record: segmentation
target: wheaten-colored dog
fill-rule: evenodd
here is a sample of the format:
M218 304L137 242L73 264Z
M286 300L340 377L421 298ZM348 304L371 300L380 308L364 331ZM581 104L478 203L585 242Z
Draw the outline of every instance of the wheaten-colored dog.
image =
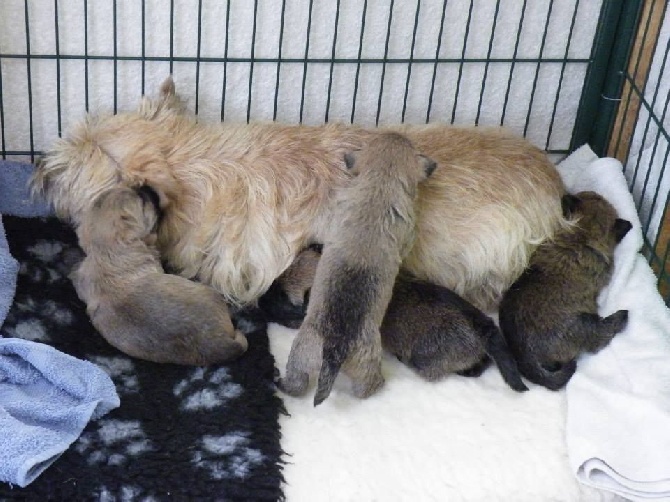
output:
M408 139L396 133L384 133L372 140L366 148L347 157L347 164L354 177L348 186L340 191L325 238L323 253L317 267L306 316L293 343L284 377L279 381L279 388L292 395L301 395L306 391L310 374L320 369L314 404L318 405L328 397L340 368L352 379L354 395L362 398L373 394L384 382L381 370L382 347L379 329L392 294L393 286L402 261L411 248L415 237L415 206L419 184L431 175L436 166L435 162L417 152ZM320 345L322 350L312 351Z
M91 208L83 216L77 231L80 243L86 254L85 260L70 274L77 293L87 305L87 311L95 327L109 343L130 356L161 363L171 363L201 366L230 361L240 356L247 348L247 339L234 329L223 297L211 287L195 283L184 278L164 273L154 243L156 239L155 228L158 221L157 209L143 189L136 190L120 187L109 190L98 197Z
M120 184L135 186L147 184L159 192L165 216L158 231L161 254L181 275L211 284L235 304L254 302L310 243L322 243L334 193L349 179L343 160L345 152L361 149L375 134L375 130L340 124L317 126L271 124L205 124L184 113L172 81L167 80L156 100L145 99L137 112L89 117L56 142L37 168L32 187L54 203L58 215L78 225L98 194ZM498 129L460 128L437 124L393 128L407 135L417 149L437 162L439 169L420 189L417 213L418 236L402 267L418 278L449 287L484 309L491 308L526 266L532 250L564 225L560 204L564 188L557 172L544 153L523 139Z

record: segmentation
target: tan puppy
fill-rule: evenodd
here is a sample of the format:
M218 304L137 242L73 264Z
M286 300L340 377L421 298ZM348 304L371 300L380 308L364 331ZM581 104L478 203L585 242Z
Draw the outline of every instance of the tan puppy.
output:
M537 384L556 390L564 386L576 370L576 359L582 352L596 352L606 346L614 336L626 327L628 319L628 310L620 310L605 318L598 316L597 298L599 293L609 282L613 268L614 249L632 227L629 221L618 218L615 208L596 192L581 192L575 195L565 195L563 201L566 213L576 219L574 228L558 233L553 240L540 246L531 258L530 266L505 295L500 307L500 325L516 358L522 375Z
M429 177L437 165L431 160L417 153L408 139L396 133L385 133L370 141L367 147L347 158L347 164L355 177L346 189L341 190L326 234L323 253L317 267L306 316L292 347L284 377L279 382L280 388L291 395L301 395L307 388L310 374L321 367L314 404L319 405L329 394L340 368L352 379L354 395L362 398L373 394L384 382L381 372L382 345L379 331L402 260L410 250L415 236L415 205L419 183ZM314 352L314 348L322 344L322 363L314 365L320 351Z
M139 186L147 184L160 194L165 216L159 228L159 247L162 255L181 275L211 284L235 304L254 302L310 243L323 243L333 195L349 178L343 160L345 153L366 146L376 131L351 125L293 126L278 124L203 124L184 114L171 80L167 80L156 100L145 99L137 112L89 117L54 144L38 167L33 186L53 203L59 216L78 224L98 194L120 184ZM402 267L416 277L451 288L483 309L491 308L526 266L532 250L564 225L559 200L565 190L555 169L544 153L523 139L497 129L458 128L439 124L395 127L410 139L416 148L437 162L441 168L419 189L417 239Z
M95 327L110 344L131 356L160 363L171 363L202 366L234 360L247 350L247 339L234 329L223 297L214 289L181 277L165 274L160 263L158 253L154 245L158 212L145 191L126 188L112 189L98 197L90 210L85 213L77 230L80 244L87 256L72 273L71 277L78 295L87 305L87 311Z

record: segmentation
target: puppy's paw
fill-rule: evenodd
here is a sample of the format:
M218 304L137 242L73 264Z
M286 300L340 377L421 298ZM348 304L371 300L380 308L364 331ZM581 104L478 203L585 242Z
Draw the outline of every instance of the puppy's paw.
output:
M309 382L309 374L303 372L280 378L277 382L278 389L284 393L293 397L298 397L302 396L306 393Z

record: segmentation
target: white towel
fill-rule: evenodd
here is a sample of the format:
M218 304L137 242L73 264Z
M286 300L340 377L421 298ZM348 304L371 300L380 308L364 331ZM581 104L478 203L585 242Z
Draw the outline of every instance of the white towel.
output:
M633 500L670 500L670 312L663 302L656 288L656 279L643 256L638 253L642 245L640 223L619 162L614 159L598 159L588 147L582 147L560 165L559 169L569 190L576 191L589 189L597 191L610 200L622 217L631 221L633 228L620 244L615 253L615 270L610 284L599 296L600 315L607 315L619 309L629 309L629 327L596 355L581 358L576 373L567 386L567 413L566 436L571 467L583 483L617 493Z

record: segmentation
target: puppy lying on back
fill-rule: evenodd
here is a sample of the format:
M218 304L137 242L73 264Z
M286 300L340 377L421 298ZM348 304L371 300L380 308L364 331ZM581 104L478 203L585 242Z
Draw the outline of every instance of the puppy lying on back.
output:
M598 316L596 300L600 290L609 283L613 267L613 256L615 248L631 228L630 222L617 217L616 210L603 198L592 191L563 196L564 213L577 217L574 228L559 232L552 241L542 244L531 257L530 266L505 294L500 307L500 325L517 360L522 375L533 382L553 390L559 389L567 383L576 369L576 357L583 352L596 352L606 346L615 335L627 326L628 310L620 310L605 318Z
M465 376L479 376L487 367L491 357L496 363L504 379L511 388L520 392L528 389L522 381L515 361L501 332L490 318L467 301L449 289L399 275L394 285L392 297L380 328L383 348L394 355L426 380L436 381L453 372ZM306 304L314 278L320 254L308 248L300 254L288 270L274 283L272 289L261 299L269 320L295 328L300 326L298 309ZM312 357L318 358L320 346Z
M200 366L231 361L247 350L247 339L234 329L224 298L212 288L177 276L164 274L155 245L158 218L158 200L152 200L149 190L117 187L100 195L77 229L80 244L87 256L71 275L77 294L87 305L87 311L95 327L109 343L130 356L161 363L171 363Z
M352 379L354 395L362 398L373 394L384 382L381 370L382 347L379 330L401 262L413 245L415 229L415 204L418 183L426 179L436 167L434 162L418 154L407 138L395 133L385 133L372 140L366 148L347 158L347 165L354 176L349 185L340 192L325 239L323 254L317 268L306 317L292 346L284 378L279 381L279 387L292 396L304 393L309 382L309 375L320 369L318 385L314 400L316 406L329 395L340 368ZM319 347L322 343L322 358L318 361Z

